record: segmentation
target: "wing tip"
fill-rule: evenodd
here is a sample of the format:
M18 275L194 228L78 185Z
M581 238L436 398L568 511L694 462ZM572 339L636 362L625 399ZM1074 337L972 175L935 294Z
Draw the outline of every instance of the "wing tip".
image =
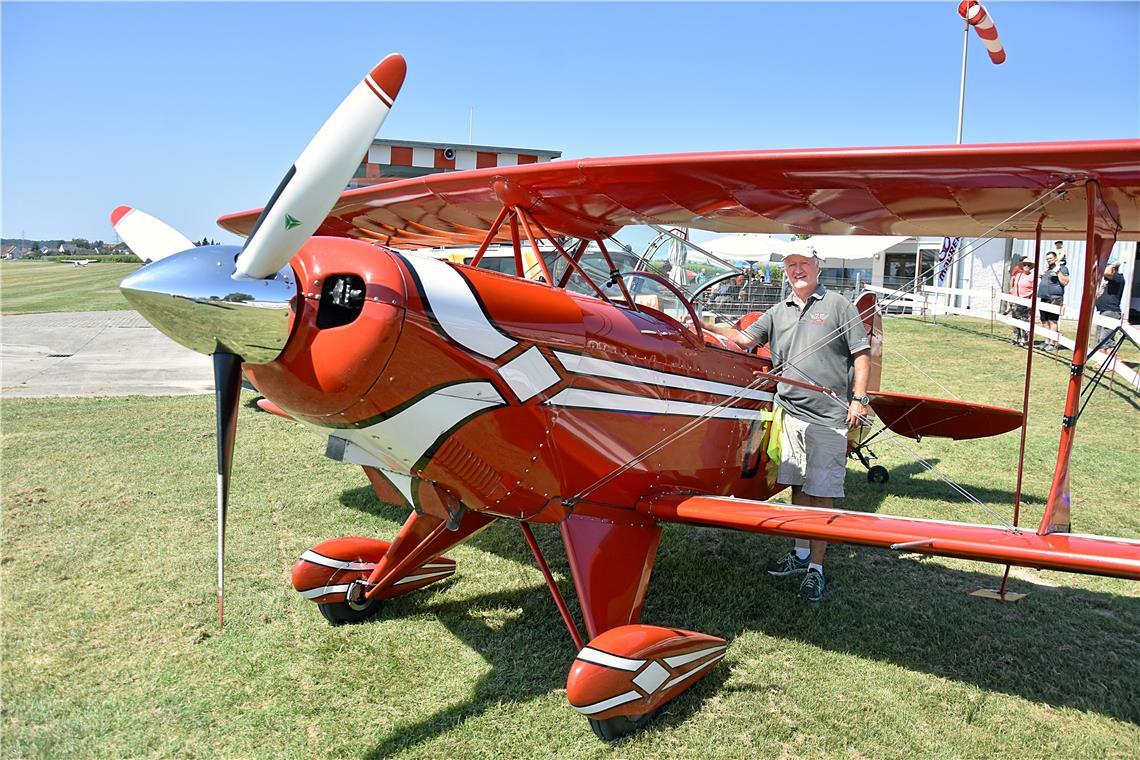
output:
M117 207L111 212L110 219L113 226L117 226L122 219L129 213L135 209L126 205Z
M405 78L407 69L406 59L397 52L389 55L376 65L370 74L371 79L377 84L392 101L396 98L401 88Z

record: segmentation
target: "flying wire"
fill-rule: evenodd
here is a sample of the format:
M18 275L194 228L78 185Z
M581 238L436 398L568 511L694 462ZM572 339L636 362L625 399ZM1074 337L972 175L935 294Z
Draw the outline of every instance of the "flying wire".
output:
M592 492L603 486L716 415L719 410L729 407L742 398L746 392L755 389L768 379L761 376L673 432L665 436L655 444L580 491L567 501L571 503L579 501ZM920 464L968 501L1015 533L1020 530L910 447L891 437L885 437L884 441L906 452ZM1007 225L1021 216L1043 209L1065 194L1064 188L1074 180L1066 179L974 238L983 240L982 245L991 240ZM790 358L779 363L773 370L794 367L806 381L819 385L794 365L822 348L834 337L844 333L856 320L849 320ZM880 309L900 300L912 287L916 292L920 283L939 266L937 262L910 283L887 294L879 305ZM948 266L972 252L975 246L971 245L969 251L960 248L951 259L940 265ZM827 393L828 397L846 409L849 405L833 393Z

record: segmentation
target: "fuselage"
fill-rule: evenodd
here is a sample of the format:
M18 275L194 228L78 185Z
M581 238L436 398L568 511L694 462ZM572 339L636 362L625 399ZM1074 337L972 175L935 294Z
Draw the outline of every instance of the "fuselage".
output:
M773 390L770 385L750 389L754 370L769 370L768 359L709 344L665 314L643 307L633 308L514 277L338 238L314 238L292 261L300 292L287 347L273 363L246 366L246 374L259 391L289 414L355 452L348 460L374 465L407 501L430 514L458 505L508 518L556 522L567 514L566 498L624 509L655 493L680 492L766 498L776 491L763 453ZM642 455L643 459L605 482L598 483Z

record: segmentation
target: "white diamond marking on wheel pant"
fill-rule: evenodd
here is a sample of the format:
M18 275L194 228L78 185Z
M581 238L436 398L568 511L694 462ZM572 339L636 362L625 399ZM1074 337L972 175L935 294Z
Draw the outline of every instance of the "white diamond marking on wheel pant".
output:
M649 694L656 692L664 682L670 677L670 672L655 660L633 679L634 684Z

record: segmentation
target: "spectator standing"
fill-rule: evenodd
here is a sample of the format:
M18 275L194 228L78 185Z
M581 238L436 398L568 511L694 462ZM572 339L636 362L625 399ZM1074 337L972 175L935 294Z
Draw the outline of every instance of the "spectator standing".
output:
M1063 243L1057 240L1054 251L1046 253L1046 265L1041 275L1038 287L1039 303L1060 306L1063 302L1065 288L1069 282L1069 271L1065 265ZM1059 315L1049 310L1039 309L1039 318L1044 328L1059 333ZM1043 351L1055 352L1059 346L1056 339L1046 337L1044 341Z
M1019 298L1031 299L1034 291L1035 279L1033 272L1033 260L1026 255L1012 272L1010 283L1010 294ZM1011 316L1015 319L1028 322L1030 315L1030 307L1014 303L1011 309ZM1014 326L1013 331L1013 337L1010 343L1017 346L1025 346L1028 342L1028 330Z
M1118 320L1122 317L1122 306L1121 301L1125 284L1123 274L1121 270L1121 262L1117 260L1109 263L1103 274L1103 290L1096 300L1096 308L1099 315ZM1096 335L1098 345L1114 328L1108 328L1098 325Z

